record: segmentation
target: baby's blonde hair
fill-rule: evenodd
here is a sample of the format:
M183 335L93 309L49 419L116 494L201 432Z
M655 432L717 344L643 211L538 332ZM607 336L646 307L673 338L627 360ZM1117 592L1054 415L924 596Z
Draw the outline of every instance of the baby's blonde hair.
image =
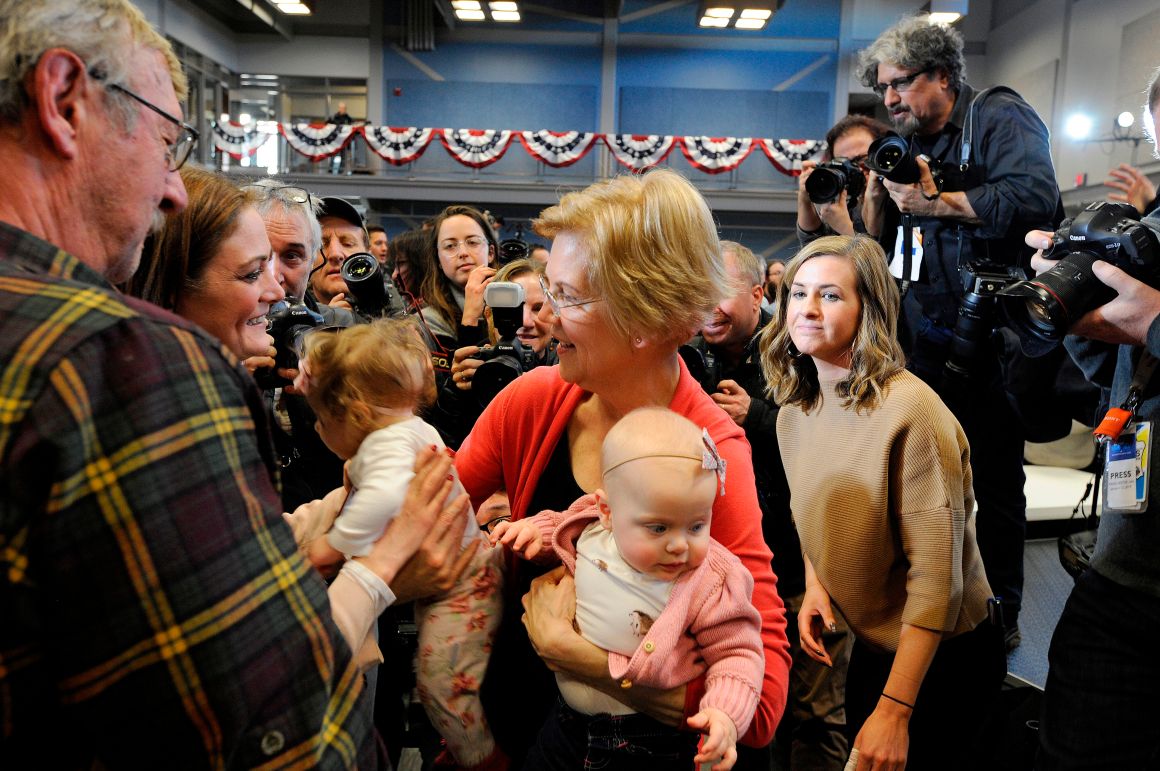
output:
M369 417L353 407L359 402L373 408L417 410L435 401L434 376L429 352L412 318L402 319L382 319L331 332L316 332L306 336L304 358L308 359L310 370L310 384L307 401L316 413L353 420L361 428L370 429Z

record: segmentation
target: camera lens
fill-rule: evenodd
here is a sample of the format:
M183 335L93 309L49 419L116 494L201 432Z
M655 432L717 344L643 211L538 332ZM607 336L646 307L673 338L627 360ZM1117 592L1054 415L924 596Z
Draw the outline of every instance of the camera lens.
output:
M918 167L910 153L910 149L906 139L896 134L889 134L874 141L867 150L866 167L894 182L903 183L913 183L919 179Z
M1069 254L1048 271L1030 280L1014 284L1000 292L1001 307L1012 328L1023 338L1029 337L1051 343L1060 341L1072 324L1084 314L1112 299L1116 293L1093 276L1092 265L1101 258L1092 252L1076 251Z
M846 176L841 170L830 168L826 166L820 166L815 168L805 182L805 186L809 199L816 204L834 202L846 186Z
M501 353L478 367L472 377L471 389L481 406L486 406L508 384L517 378L524 371L520 363L515 356L508 353Z

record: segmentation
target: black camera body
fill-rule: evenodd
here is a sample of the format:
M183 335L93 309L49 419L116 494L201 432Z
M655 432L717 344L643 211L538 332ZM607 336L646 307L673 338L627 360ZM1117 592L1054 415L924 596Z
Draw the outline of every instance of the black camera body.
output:
M1136 209L1127 204L1098 201L1088 205L1073 219L1064 221L1053 236L1053 245L1044 257L1060 260L1056 265L1044 273L1006 288L1001 294L1001 306L1009 324L1019 336L1028 355L1037 355L1053 347L1080 317L1114 298L1115 292L1095 277L1092 267L1097 260L1109 262L1138 280L1155 288L1160 286L1160 233L1150 225L1142 222Z
M275 368L262 368L255 373L255 379L261 388L268 389L289 385L289 381L277 374L278 369L297 369L303 340L307 333L325 323L323 316L291 296L272 305L267 315L267 331L273 338L276 351Z
M868 168L888 180L902 184L912 184L918 182L921 176L919 166L907 140L896 133L890 132L872 143L868 149L865 164ZM942 176L942 165L939 161L924 157L931 171L932 176L938 184Z
M960 303L951 339L950 352L945 364L944 380L964 381L968 379L973 365L983 344L988 342L996 325L998 298L1002 291L1025 278L1019 267L980 263L973 263L965 266L962 270L964 285L964 295Z
M516 336L518 329L522 326L525 295L523 286L514 282L493 282L485 288L484 299L491 311L492 321L500 339L494 346L482 349L472 357L485 361L476 370L472 378L472 390L481 405L486 405L509 383L522 374L538 366L536 353L530 348L523 345Z
M865 176L860 166L847 158L834 158L815 167L805 181L805 188L810 201L815 204L830 203L837 200L843 190L847 192L848 200L853 203L865 192Z
M712 350L685 343L678 349L678 353L684 361L691 375L707 394L712 394L716 392L723 375L723 363Z
M384 272L374 256L366 252L358 252L347 257L341 269L341 275L354 299L354 303L360 313L370 317L396 317L406 314L406 305L390 277Z

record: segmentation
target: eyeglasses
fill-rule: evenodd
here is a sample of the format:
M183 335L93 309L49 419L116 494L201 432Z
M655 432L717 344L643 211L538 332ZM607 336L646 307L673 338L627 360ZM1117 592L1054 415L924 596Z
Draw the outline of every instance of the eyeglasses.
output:
M484 237L474 236L469 236L462 241L454 240L449 240L442 242L438 245L439 251L443 253L450 254L457 252L461 246L465 246L469 251L477 251L486 246L488 242Z
M188 159L199 136L197 129L173 116L127 88L115 83L107 83L105 74L91 68L88 73L93 79L104 84L107 88L122 93L158 114L177 126L181 130L176 140L166 143L167 148L166 153L169 171L178 171Z
M909 75L897 78L885 83L880 82L871 87L874 93L878 95L880 98L884 97L887 90L892 89L897 93L903 93L908 91L918 77L933 72L937 67L929 67Z
M544 294L553 313L559 318L563 309L582 306L597 302L604 298L595 298L587 300L576 300L567 295L562 295L558 297L550 291L543 275L537 275L538 282Z
M313 201L312 194L300 187L277 184L248 183L239 187L243 190L257 192L264 198L277 198L295 204L307 204Z

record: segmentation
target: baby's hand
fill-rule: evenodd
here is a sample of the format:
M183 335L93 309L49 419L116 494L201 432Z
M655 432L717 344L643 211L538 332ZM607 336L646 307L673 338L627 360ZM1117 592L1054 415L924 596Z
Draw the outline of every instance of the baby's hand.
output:
M702 710L687 720L689 725L707 735L702 742L699 753L694 759L695 764L714 763L711 771L727 771L732 768L737 758L736 746L737 738L737 729L731 718L721 710L709 707Z
M515 522L509 521L500 522L492 531L489 538L492 545L501 544L509 548L518 555L527 560L533 559L542 549L542 538L539 527L530 518Z

